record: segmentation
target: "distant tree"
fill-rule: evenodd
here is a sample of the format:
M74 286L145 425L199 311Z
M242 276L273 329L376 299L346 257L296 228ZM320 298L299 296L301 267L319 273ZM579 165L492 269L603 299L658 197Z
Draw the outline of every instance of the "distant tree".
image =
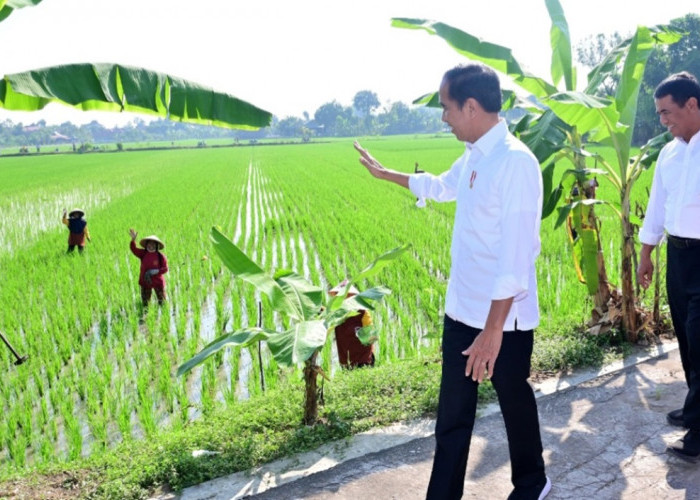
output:
M361 117L368 117L374 110L381 105L376 93L368 90L363 90L356 93L353 99L353 107Z
M402 102L393 102L389 109L382 113L377 117L382 135L437 132L443 129L443 124L441 120L441 113L439 110L420 107L410 107L406 104Z
M278 122L274 128L277 134L282 137L302 137L303 135L304 124L305 122L301 119L297 117L291 117L291 116L283 119Z
M338 118L345 119L352 117L352 110L349 108L345 108L335 100L325 104L318 108L314 115L314 119L318 126L322 128L321 134L327 136L332 136L337 135L337 128Z

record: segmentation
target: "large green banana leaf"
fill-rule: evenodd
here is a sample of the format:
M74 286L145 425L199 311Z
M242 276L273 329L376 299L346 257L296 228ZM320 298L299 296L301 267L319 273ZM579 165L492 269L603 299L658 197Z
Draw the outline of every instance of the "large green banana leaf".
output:
M540 114L527 113L519 120L511 125L511 131L523 140L528 146L541 164L561 149L567 138L566 132L572 128L549 109Z
M256 129L269 125L272 117L270 113L237 98L183 79L145 69L109 63L82 63L56 66L7 75L0 82L0 106L9 110L28 111L40 110L52 102L60 102L82 110L113 111L130 111L163 116L173 120L231 128Z
M373 302L379 302L387 295L391 294L391 290L383 286L379 286L365 290L358 294L347 298L338 305L336 298L331 298L330 302L331 304L327 309L325 317L326 328L331 329L345 321L349 317L358 314L358 310L373 310L374 306Z
M379 256L370 264L351 279L350 284L359 282L375 275L402 255L411 248L412 244L405 244L405 245L395 248Z
M285 294L293 303L297 304L302 314L300 319L307 320L317 316L321 309L323 298L323 293L321 288L310 283L303 277L289 270L282 270L277 272L273 278L280 286Z
M181 365L177 371L177 376L183 375L225 347L246 346L260 340L266 340L272 333L259 328L252 327L240 330L235 332L222 335L211 342L192 358Z
M6 18L16 9L25 7L32 6L39 4L42 0L0 0L0 22Z
M282 365L288 366L301 363L311 358L315 351L323 346L327 338L327 334L328 330L323 320L303 321L295 324L288 331L271 335L267 340L267 344L276 361Z
M296 322L290 329L284 332L274 332L252 327L244 328L235 332L223 334L204 347L201 351L178 367L177 375L182 376L221 350L228 347L248 347L259 341L265 341L273 357L280 365L289 366L306 361L312 356L314 352L325 344L328 330L325 325L324 320L317 320Z
M436 35L442 38L458 52L470 59L480 61L498 71L511 77L521 86L537 97L549 95L557 91L555 87L542 79L524 72L513 56L511 50L502 46L484 41L444 23L422 19L400 18L394 18L391 25L398 28L415 29L421 29L432 35Z
M570 36L568 26L564 12L560 4L557 0L546 0L545 2L552 22L552 26L550 30L550 43L552 50L551 73L554 86L558 85L563 77L565 83L566 90L575 90L576 86L576 73L572 58Z
M298 280L291 278L289 274L283 275L283 283L279 282L263 270L215 227L212 227L211 236L215 250L229 270L238 278L249 283L262 293L267 296L273 309L289 316L297 320L302 320L308 316L306 309L313 300L303 294L305 293L314 295L321 290L307 283L304 293L298 293L293 286Z
M351 279L348 279L346 286L336 295L330 298L327 308L332 311L340 307L341 302L344 301L352 285L355 284L376 274L403 254L413 245L407 244L391 250L380 256L359 273ZM364 298L373 299L370 295L371 291L366 291L360 295L359 300ZM373 300L381 300L379 298Z

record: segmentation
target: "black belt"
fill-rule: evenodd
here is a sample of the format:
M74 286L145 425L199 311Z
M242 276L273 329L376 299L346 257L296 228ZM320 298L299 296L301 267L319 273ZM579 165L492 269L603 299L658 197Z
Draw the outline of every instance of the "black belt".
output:
M700 246L700 239L685 238L677 237L672 235L668 235L668 241L676 247L679 248L687 248Z

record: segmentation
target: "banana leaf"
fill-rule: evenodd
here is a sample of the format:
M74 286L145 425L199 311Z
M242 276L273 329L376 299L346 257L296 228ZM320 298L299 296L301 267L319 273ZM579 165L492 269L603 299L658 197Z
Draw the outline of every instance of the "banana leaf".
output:
M459 53L470 59L482 62L500 72L509 76L519 85L537 97L541 97L555 93L557 90L554 86L542 79L525 72L513 56L511 49L495 44L487 42L444 23L422 19L400 18L392 18L392 26L399 28L423 30L432 35L436 35L442 38Z
M565 83L565 89L572 90L576 88L576 71L573 63L571 49L570 36L568 26L563 9L557 0L546 0L545 3L549 13L552 24L550 31L550 44L552 49L551 72L553 85L557 86L563 77Z
M79 63L42 68L4 76L0 83L0 107L10 110L23 111L38 111L53 102L63 103L81 110L136 112L161 116L177 121L239 129L256 129L270 125L272 117L270 113L235 97L183 79L145 69L110 63Z
M330 298L327 307L330 312L340 307L340 303L345 299L352 285L355 284L376 274L403 254L413 245L407 244L391 250L380 256L376 259L358 274L347 281L345 287L336 295ZM359 296L369 298L367 290Z
M250 259L215 227L210 231L215 250L229 270L238 278L252 285L259 291L268 297L273 309L296 319L304 318L304 307L298 294L292 293L288 294L282 286Z
M266 340L272 333L259 328L251 327L234 332L222 335L211 342L193 357L178 367L177 377L187 373L195 367L225 347L246 346L250 345L259 340Z
M269 336L267 340L267 344L275 360L281 365L288 366L304 362L312 356L316 350L322 347L325 343L327 338L328 332L323 320L314 320L312 321L304 321L294 324L287 332L277 333Z
M277 272L273 278L282 289L285 295L293 302L297 305L302 314L300 319L304 320L308 320L317 316L321 309L323 296L322 289L309 283L306 279L291 271L287 270L283 270Z

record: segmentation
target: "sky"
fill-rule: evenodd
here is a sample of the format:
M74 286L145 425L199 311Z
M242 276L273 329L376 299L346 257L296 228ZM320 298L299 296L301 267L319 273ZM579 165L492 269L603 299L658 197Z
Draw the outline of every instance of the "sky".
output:
M228 93L273 113L278 117L312 115L321 105L334 100L347 107L358 90L375 91L383 106L396 101L408 103L423 94L437 90L444 70L466 61L441 39L422 31L391 28L391 17L410 17L444 22L485 40L511 48L516 59L529 71L550 81L549 17L544 0L358 0L343 2L336 0L88 0L45 0L37 6L18 10L0 24L0 76L58 64L86 62L108 62L141 67L179 77ZM567 20L573 45L589 36L604 33L631 34L637 26L663 24L687 14L700 12L699 0L635 0L560 0ZM140 116L132 113L83 112L55 103L42 111L30 113L11 112L0 108L0 123L6 119L27 124L43 119L51 125L70 120L79 125L96 119L107 126L121 126ZM579 72L579 80L585 80L585 72Z

